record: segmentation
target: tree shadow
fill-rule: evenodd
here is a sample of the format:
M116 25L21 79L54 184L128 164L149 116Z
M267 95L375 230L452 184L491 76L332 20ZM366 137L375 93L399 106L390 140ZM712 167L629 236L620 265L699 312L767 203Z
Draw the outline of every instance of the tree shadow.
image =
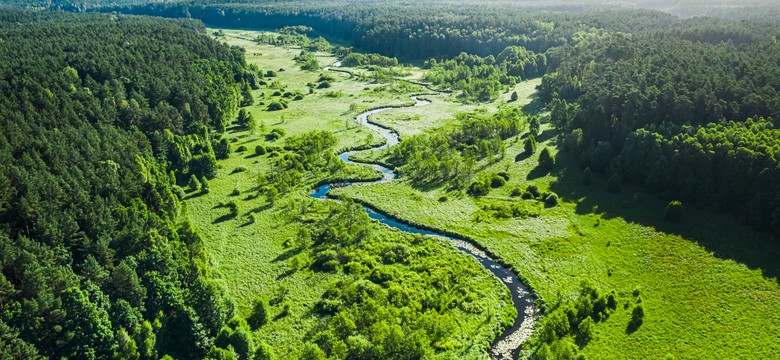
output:
M237 217L236 215L232 214L227 214L222 216L221 216L214 220L213 223L214 224L218 224L226 221L231 220Z
M628 324L626 328L625 333L630 335L631 334L635 332L640 328L643 323L643 322L642 318L638 320L631 320Z
M302 250L302 248L294 247L295 248L291 248L284 252L280 254L275 258L271 261L273 263L285 261L299 254ZM294 272L298 270L293 271Z
M185 196L183 200L187 200L197 198L202 196L206 194L206 192L200 191L195 191L197 192L192 192Z
M780 284L780 242L777 235L756 231L740 223L735 216L704 208L699 208L692 204L684 204L684 213L682 222L671 222L663 219L664 211L670 199L645 193L642 188L631 184L623 184L620 193L607 192L607 174L593 174L591 185L582 185L583 170L579 166L574 154L561 151L557 158L557 180L550 184L550 190L556 193L562 198L576 203L575 212L579 214L597 214L606 219L621 218L628 222L650 227L660 232L679 236L701 246L718 258L733 260L754 269L760 269L764 277L773 278Z
M533 180L544 177L551 173L552 172L548 169L542 166L537 165L535 168L530 171L526 177L527 180Z
M255 213L259 213L266 210L270 209L272 206L273 205L269 203L266 203L266 204L255 208L251 210L250 211L250 212Z
M521 110L526 114L531 115L537 115L545 111L546 104L538 96L534 96L531 102L523 106Z
M276 280L279 281L284 279L294 274L298 271L297 268L292 268L280 274L276 277Z

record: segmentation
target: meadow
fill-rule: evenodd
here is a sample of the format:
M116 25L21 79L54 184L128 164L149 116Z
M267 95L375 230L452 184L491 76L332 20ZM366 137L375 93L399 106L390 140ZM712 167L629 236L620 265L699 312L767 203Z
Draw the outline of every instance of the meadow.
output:
M202 230L205 246L218 277L237 304L240 315L248 317L258 295L270 300L272 321L254 333L257 339L268 344L281 359L300 352L302 344L312 340L313 335L329 322L330 316L323 316L317 309L327 290L345 281L352 281L356 276L343 269L325 272L313 270L311 265L318 253L314 248L299 252L289 246L301 229L329 217L340 205L330 201L320 201L308 197L309 190L315 185L331 178L352 179L372 179L378 175L371 168L360 165L349 165L330 176L308 176L302 185L282 195L272 203L259 190L258 177L272 171L276 157L255 154L255 146L282 148L288 139L308 132L326 130L338 139L331 151L374 144L380 141L353 121L363 109L382 106L409 104L411 94L419 92L419 88L391 83L376 84L351 80L344 74L336 73L330 88L309 94L306 84L317 81L323 71L303 71L292 59L301 49L259 45L246 39L254 38L249 31L225 30L225 41L246 48L247 61L263 70L274 70L277 76L265 80L283 83L286 91L298 91L307 95L302 100L290 102L288 109L268 112L260 94L273 92L265 87L252 91L257 103L246 108L266 130L252 132L234 125L224 135L234 151L229 158L219 162L218 176L209 182L207 195L192 191L188 197L189 213L194 223ZM370 223L371 238L382 239L362 252L380 252L385 242L405 244L421 255L417 267L428 262L447 262L447 266L436 266L445 272L449 265L460 270L454 285L451 291L479 291L469 307L482 310L468 312L455 307L443 314L455 324L447 339L439 341L439 357L475 357L485 352L488 344L506 321L514 316L507 290L471 258L460 253L444 240L431 238L423 242L379 224ZM232 200L238 204L238 216L232 218L223 204ZM316 53L323 67L336 62L335 58L325 53ZM284 130L286 135L277 141L266 137L275 128ZM427 293L426 286L406 282L413 293ZM339 97L328 96L326 92L339 92ZM246 151L235 151L244 146Z
M591 358L656 358L667 355L676 358L769 358L780 351L776 338L780 331L780 289L776 259L780 252L768 239L772 236L737 225L734 218L687 206L681 223L663 221L665 202L627 184L617 193L606 191L607 180L595 175L591 185L582 185L582 170L576 165L575 154L564 152L552 127L542 124L537 150L547 147L558 160L551 171L538 167L538 151L530 157L522 157L524 134L505 140L506 154L501 161L479 163L479 174L508 173L506 184L479 198L446 187L420 188L405 178L389 183L357 185L332 191L336 196L362 201L395 217L468 236L512 266L533 287L548 310L575 300L583 282L590 282L603 292L615 291L620 305L611 317L595 325L595 335L581 351ZM270 206L263 196L251 197L258 175L270 170L272 159L252 154L255 145L280 146L285 139L270 142L262 135L235 128L226 135L234 148L243 145L249 149L220 162L219 176L210 183L211 193L189 199L191 216L202 231L216 270L245 315L257 294L284 293L294 315L277 319L256 334L282 353L292 351L321 320L311 312L329 285L349 275L292 270L284 258L286 241L294 237L304 220L327 215L330 205L307 198L307 188L296 189ZM446 130L458 125L454 115L461 112L492 113L515 105L540 116L533 93L539 79L520 82L514 89L520 96L516 103L509 102L511 91L506 91L494 102L476 105L459 102L454 94L433 94L424 89L395 82L376 83L351 79L345 74L337 73L330 89L340 95L328 96L319 89L281 111L266 111L262 105L247 108L267 129L282 128L289 137L316 130L331 131L339 141L333 150L376 144L379 140L350 121L363 110L380 106L410 104L410 95L423 93L431 105L390 110L369 120L399 132L400 138ZM227 42L246 48L247 60L263 69L278 70L276 79L288 90L308 93L307 83L315 82L320 72L302 71L292 59L301 50L255 44L249 31L225 30ZM254 212L251 225L242 217L219 221L225 210L216 209L233 190L238 188L239 213ZM518 196L530 185L561 197L557 206L550 206ZM483 278L481 283L491 285L483 304L496 307L496 315L507 305L496 282ZM368 179L377 176L365 167L350 164L339 177ZM640 327L630 327L631 308L639 301L646 311ZM527 209L525 215L507 218L498 214L500 208L516 204ZM376 151L359 155L358 159L384 162L386 153ZM468 266L470 258L457 254L445 243L439 248ZM337 61L330 54L315 54L324 67ZM394 231L377 225L375 230L386 236L401 236ZM257 103L270 94L268 88L254 91ZM482 347L491 332L481 331ZM464 328L475 324L471 319L463 321ZM310 178L309 185L326 180ZM415 77L425 70L414 68ZM233 173L240 166L248 170Z

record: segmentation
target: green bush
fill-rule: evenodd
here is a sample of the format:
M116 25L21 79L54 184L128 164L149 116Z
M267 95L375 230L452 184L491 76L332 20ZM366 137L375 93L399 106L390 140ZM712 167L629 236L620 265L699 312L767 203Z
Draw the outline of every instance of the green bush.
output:
M193 173L190 177L188 185L189 189L189 191L193 192L198 190L201 186L201 184Z
M520 196L523 194L523 190L519 187L516 187L511 191L510 196L515 197Z
M324 82L319 83L317 87L319 89L329 88L331 87L331 83L327 81L322 81Z
M475 180L470 184L467 192L471 195L476 197L483 196L487 195L490 191L490 184L483 180Z
M541 193L537 186L533 185L529 185L526 189L526 193L528 193L532 195L532 198L539 198L541 195Z
M504 186L506 183L506 179L503 177L496 174L491 177L490 182L490 187L494 188L498 188Z
M208 194L210 190L209 188L209 184L207 179L205 176L201 178L201 193L204 194Z
M266 324L268 321L270 310L270 306L267 299L261 296L255 299L253 305L251 315L246 319L252 330L255 330Z
M235 152L243 152L247 150L247 147L244 145L242 145L237 148L236 148Z
M555 158L551 153L549 149L550 148L545 147L540 154L539 159L539 166L544 169L549 170L550 170L554 167L555 163Z
M289 106L283 101L273 101L268 105L267 110L270 111L276 111L285 109Z
M257 145L255 148L255 154L259 155L263 155L267 152L265 147L262 145Z
M535 153L536 149L536 141L534 137L530 135L529 135L524 144L524 153L527 155L531 155Z
M559 200L558 195L554 193L550 193L545 199L545 203L549 206L555 206L557 205Z
M664 219L671 222L678 222L682 220L682 212L683 210L681 201L674 200L674 201L669 202L665 209L664 215Z

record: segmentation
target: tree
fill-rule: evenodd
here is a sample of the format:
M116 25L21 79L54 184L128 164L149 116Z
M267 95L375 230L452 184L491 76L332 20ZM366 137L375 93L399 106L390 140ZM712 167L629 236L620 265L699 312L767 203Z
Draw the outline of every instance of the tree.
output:
M609 179L607 183L607 190L610 192L617 193L621 191L622 186L622 182L619 174L618 173L614 173Z
M670 202L669 202L665 209L664 215L664 219L671 222L677 222L681 221L682 217L682 202L675 200Z
M213 146L216 159L228 159L231 152L231 149L227 139L223 138Z
M538 117L535 116L531 118L529 125L529 134L535 138L538 137L540 129L540 123Z
M516 102L518 99L518 95L516 91L514 91L511 95L510 102Z
M545 199L545 204L551 207L557 206L559 200L558 195L554 193L550 193Z
M258 346L256 352L255 350L254 360L275 360L276 358L275 352L273 350L268 344L263 341L262 340Z
M140 356L135 340L129 336L127 332L124 328L120 328L116 335L117 345L117 349L114 354L114 358L118 360L138 360Z
M208 194L210 189L209 188L209 184L208 180L205 176L201 178L201 193L204 194Z
M524 153L528 156L532 155L535 153L536 149L536 140L534 136L530 135L529 135L524 144Z
M190 192L194 192L200 189L201 188L201 184L198 180L195 174L191 174L188 184L189 190Z
M551 153L549 149L550 148L545 147L540 154L539 159L539 166L544 169L546 170L550 170L554 167L555 163L555 158Z
M268 321L270 311L270 307L267 299L261 296L255 299L253 305L252 312L247 321L253 330L255 330L266 324Z
M266 198L269 204L272 205L278 200L279 193L276 187L272 185L269 185L265 193Z

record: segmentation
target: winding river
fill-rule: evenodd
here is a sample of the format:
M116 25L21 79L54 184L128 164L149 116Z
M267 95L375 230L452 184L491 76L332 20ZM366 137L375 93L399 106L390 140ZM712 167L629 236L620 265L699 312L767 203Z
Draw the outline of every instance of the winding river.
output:
M513 359L517 357L521 345L532 333L534 324L538 317L538 311L534 304L534 300L527 288L519 280L518 275L498 263L485 253L468 241L441 233L417 227L392 218L369 206L362 206L370 217L390 227L410 233L435 236L449 240L455 248L473 257L487 270L496 276L509 290L514 307L517 311L517 315L512 326L504 330L502 334L495 339L491 346L491 359ZM369 116L392 109L392 107L386 107L365 112L359 115L356 120L361 125L377 133L386 140L385 144L368 150L382 149L393 146L399 143L399 136L391 130L386 129L369 122ZM326 184L314 189L310 196L319 199L329 198L328 193L334 185L342 187L353 184L340 182L335 184ZM392 169L376 164L363 164L376 168L384 174L383 178L375 182L386 182L395 180L398 176ZM343 152L337 156L347 163L354 163L349 156L364 150ZM431 102L413 96L414 106L425 106ZM337 62L335 66L341 65Z

